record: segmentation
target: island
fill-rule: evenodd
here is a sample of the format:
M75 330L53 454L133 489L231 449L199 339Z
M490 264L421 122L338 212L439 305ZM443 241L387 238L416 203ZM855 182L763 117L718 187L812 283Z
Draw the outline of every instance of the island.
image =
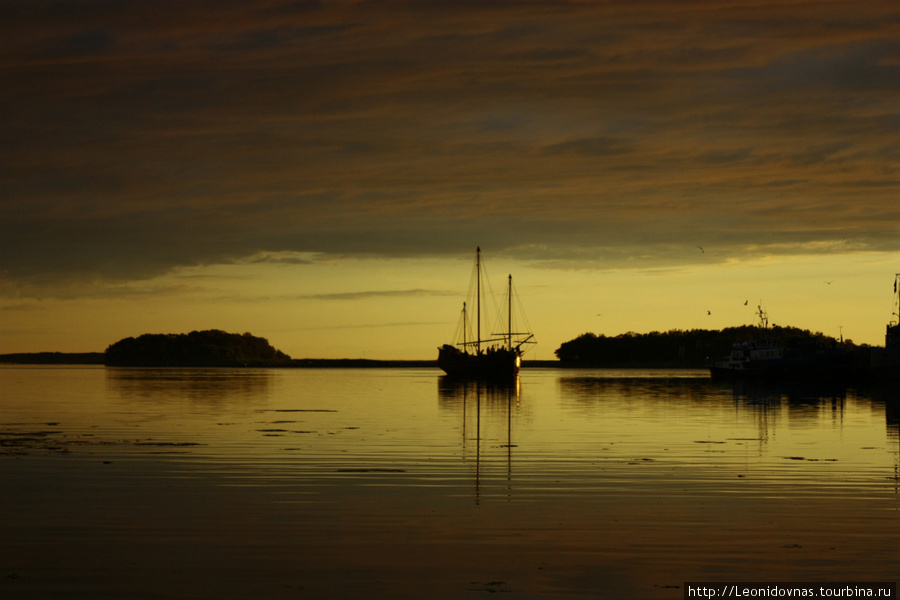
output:
M630 332L614 336L585 333L562 344L555 352L561 366L573 368L584 367L619 368L637 367L648 368L705 368L713 361L728 354L733 344L763 337L800 354L813 353L818 349L840 347L867 365L869 347L865 345L858 346L850 340L838 340L824 334L794 327L774 325L765 330L752 326L731 327L720 330L708 330L704 329L684 330L675 329L664 332L635 333Z
M283 367L292 366L292 360L290 356L272 347L266 339L254 336L249 333L239 334L228 333L220 330L193 331L187 334L147 334L123 339L109 346L104 353L104 364L108 366L123 367Z
M734 343L764 336L796 352L813 352L817 349L841 347L855 366L868 369L873 353L885 350L794 327L773 326L762 333L758 327L743 326L716 330L700 329L642 333L630 332L614 336L586 333L563 343L555 352L556 360L524 360L522 368L707 368L712 361L727 355ZM17 364L40 364L105 365L113 367L154 367L359 368L437 368L436 360L384 360L353 358L309 358L295 359L272 347L266 339L248 333L236 334L215 329L181 334L148 334L123 339L109 346L105 352L70 353L50 352L0 354L0 363Z

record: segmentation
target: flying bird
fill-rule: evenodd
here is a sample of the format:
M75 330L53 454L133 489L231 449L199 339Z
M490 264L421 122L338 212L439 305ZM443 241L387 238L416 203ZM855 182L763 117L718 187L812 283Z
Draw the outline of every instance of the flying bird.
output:
M701 252L705 254L705 249L704 251L703 247L698 245L697 247L701 250Z
M824 283L828 284L826 285L831 285L832 281L825 281Z
M711 315L711 311L708 310L707 313L707 315Z
M748 304L748 300L745 300L744 305L747 306Z

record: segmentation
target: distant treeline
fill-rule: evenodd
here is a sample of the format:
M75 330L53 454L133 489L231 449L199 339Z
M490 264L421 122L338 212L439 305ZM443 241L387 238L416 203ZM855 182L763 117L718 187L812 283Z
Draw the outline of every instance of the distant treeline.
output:
M242 367L246 366L265 367L290 366L292 361L289 356L271 346L266 339L254 336L249 333L233 334L218 330L207 330L181 334L144 334L137 338L129 337L110 345L105 352L104 361L107 366L196 367Z
M766 337L802 353L839 345L838 339L792 327L773 326L763 331L753 325L715 330L672 330L665 332L635 333L631 332L612 337L587 333L562 344L554 353L564 366L592 366L615 367L639 366L652 367L705 367L711 361L727 355L733 343ZM848 340L844 345L852 350L855 346Z
M437 360L386 360L364 359L308 359L292 359L291 366L299 368L352 368L356 369L375 368L418 368L437 367Z
M109 366L169 367L270 367L329 368L434 367L435 361L384 361L360 359L293 359L271 346L267 340L247 333L234 335L217 329L180 334L144 334L137 338L129 337L110 345L104 353L71 353L49 352L0 355L0 363L37 364L105 364ZM631 332L612 337L587 333L562 344L555 352L559 361L524 361L525 367L670 367L701 368L729 353L733 343L759 338L764 334L758 327L744 326L720 330L674 330L641 334ZM833 347L841 343L835 338L792 327L772 326L764 331L765 336L800 353ZM843 343L848 350L862 350L857 354L864 356L868 346L858 347L849 340Z
M99 352L79 353L43 352L35 353L20 353L4 354L0 355L0 363L21 364L72 364L99 365L104 364L104 353Z

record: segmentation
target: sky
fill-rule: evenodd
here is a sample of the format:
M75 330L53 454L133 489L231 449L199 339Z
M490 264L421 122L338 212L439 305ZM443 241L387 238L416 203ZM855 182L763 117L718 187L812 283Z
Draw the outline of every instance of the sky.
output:
M704 1L286 1L0 1L0 352L100 351L123 337L211 329L259 335L294 358L432 359L455 330L478 245L496 290L511 272L537 343L526 358L551 359L560 344L586 332L607 335L756 324L755 307L764 306L771 321L880 346L892 312L894 274L900 271L900 7L895 1L708 0Z

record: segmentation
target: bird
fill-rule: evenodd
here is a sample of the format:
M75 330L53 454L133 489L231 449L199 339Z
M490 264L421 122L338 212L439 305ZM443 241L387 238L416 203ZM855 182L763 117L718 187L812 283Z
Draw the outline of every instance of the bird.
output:
M825 281L824 283L828 284L826 285L831 285L832 281Z
M711 316L711 311L708 310L707 313L708 316Z
M746 300L745 299L744 306L747 306L748 304L748 300Z
M705 254L705 249L704 251L703 247L698 245L697 247L701 250L701 252Z

